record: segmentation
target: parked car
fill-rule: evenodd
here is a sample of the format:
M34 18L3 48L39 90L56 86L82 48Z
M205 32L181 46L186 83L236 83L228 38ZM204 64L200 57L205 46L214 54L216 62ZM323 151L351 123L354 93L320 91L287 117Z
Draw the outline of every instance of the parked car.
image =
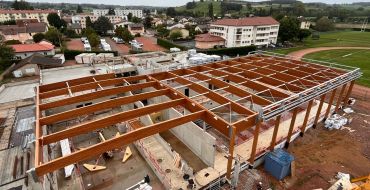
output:
M140 46L140 47L144 45L136 40L133 40L129 42L131 45Z
M115 41L115 43L120 44L124 44L124 43L123 39L116 37L112 37L113 41Z
M84 42L87 40L87 37L81 37L81 41Z

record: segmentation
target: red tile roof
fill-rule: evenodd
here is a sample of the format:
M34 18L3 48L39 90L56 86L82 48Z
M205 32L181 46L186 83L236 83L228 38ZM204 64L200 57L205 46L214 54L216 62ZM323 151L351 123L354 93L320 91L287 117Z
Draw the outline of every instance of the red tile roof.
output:
M202 42L215 42L224 41L226 40L221 37L212 35L208 33L204 34L200 34L196 36L195 41Z
M234 26L249 26L268 25L273 25L278 24L280 23L273 18L271 17L245 17L247 18L233 19L221 19L216 21L211 24L215 25L219 25Z
M47 51L54 49L54 45L49 44L45 43L39 44L41 43L36 43L38 44L21 44L11 45L11 46L15 51L16 53L29 52Z
M39 9L35 10L14 10L0 9L0 14L15 14L20 13L18 14L27 13L57 13L57 11L52 9L44 10Z

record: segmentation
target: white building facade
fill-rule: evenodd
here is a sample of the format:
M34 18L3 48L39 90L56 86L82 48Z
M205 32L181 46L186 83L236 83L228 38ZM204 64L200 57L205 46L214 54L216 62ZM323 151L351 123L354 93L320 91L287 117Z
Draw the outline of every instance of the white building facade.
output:
M36 19L40 22L43 22L49 24L47 18L47 16L51 13L57 13L60 17L60 12L56 10L10 10L0 9L0 22L2 22L10 20L32 19Z
M91 15L82 14L80 15L75 15L71 17L72 21L72 23L80 24L81 28L86 28L86 17L90 17L91 21L94 22L101 16ZM125 17L114 15L105 15L110 21L112 24L121 22L125 20Z
M125 17L130 13L131 13L133 17L143 18L143 10L137 9L115 9L114 11L116 16ZM104 16L108 15L109 9L94 9L93 11L93 15L96 16Z
M225 46L229 48L230 47L239 47L252 45L261 46L259 47L267 46L270 44L276 44L277 42L279 28L279 24L276 20L271 17L247 17L249 18L233 19L224 19L218 20L211 24L209 33L212 35L221 37L225 39Z

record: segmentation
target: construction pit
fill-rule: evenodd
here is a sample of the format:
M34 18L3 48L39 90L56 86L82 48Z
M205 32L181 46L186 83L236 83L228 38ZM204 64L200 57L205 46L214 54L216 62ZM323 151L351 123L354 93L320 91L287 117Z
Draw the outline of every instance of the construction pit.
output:
M279 147L289 148L289 143L299 136L303 136L306 130L328 117L348 101L355 80L361 76L359 69L322 62L318 63L311 60L299 61L265 53L255 53L247 56L157 73L127 77L119 77L114 74L102 74L48 84L41 85L37 88L36 99L35 168L29 171L35 181L40 181L46 186L56 184L60 188L68 188L72 185L86 189L103 187L110 188L128 188L142 181L147 174L151 178L150 183L153 187L169 189L198 189L219 186L224 179L232 184L236 182L240 171L257 166L262 160L265 153Z

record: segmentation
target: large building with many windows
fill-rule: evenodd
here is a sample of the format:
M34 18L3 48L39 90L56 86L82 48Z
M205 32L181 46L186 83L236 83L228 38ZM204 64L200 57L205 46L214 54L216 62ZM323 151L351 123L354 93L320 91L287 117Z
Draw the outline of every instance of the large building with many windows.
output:
M60 17L60 12L56 10L10 10L0 9L0 22L2 22L10 20L18 20L33 19L37 19L39 23L40 22L43 22L48 24L47 16L51 13L57 13Z
M115 9L114 11L116 16L126 17L127 15L131 13L133 17L143 18L143 10L137 9ZM109 9L94 9L93 12L94 16L104 16L108 15Z
M270 44L276 44L278 35L279 27L279 22L271 17L246 17L248 18L232 19L221 19L214 22L210 25L210 29L209 33L214 36L218 36L224 38L226 47L237 47L253 45L260 46L267 46Z

